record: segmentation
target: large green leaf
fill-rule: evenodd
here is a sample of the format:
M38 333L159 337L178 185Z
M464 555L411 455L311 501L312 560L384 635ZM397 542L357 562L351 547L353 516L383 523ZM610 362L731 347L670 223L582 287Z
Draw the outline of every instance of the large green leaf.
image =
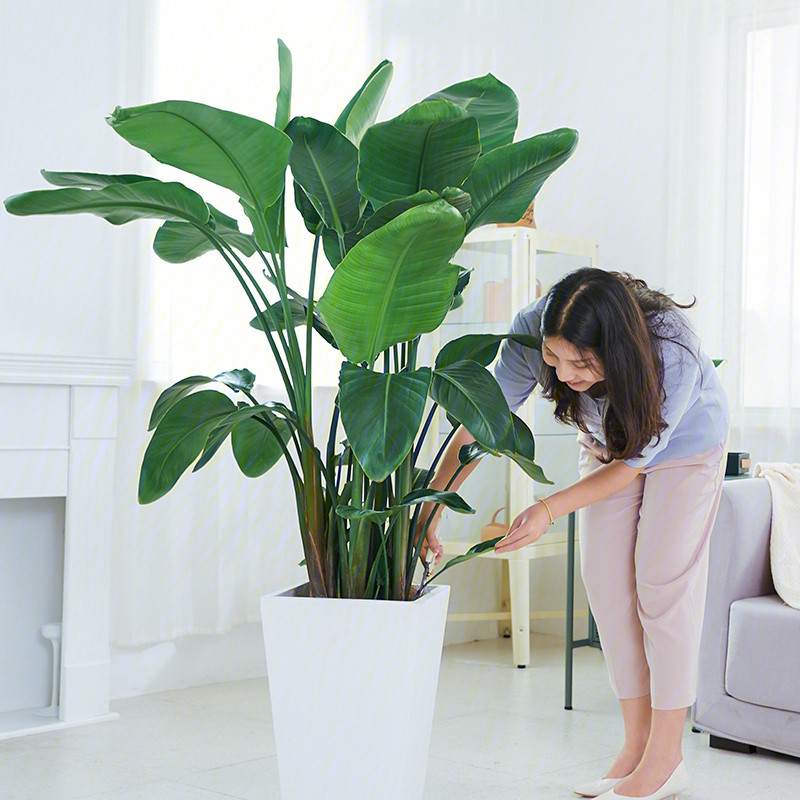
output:
M494 361L501 343L504 339L511 339L520 344L538 349L542 348L540 338L524 334L467 334L449 342L441 349L436 359L435 365L437 369L442 368L457 361L466 360L476 361L484 366L488 366Z
M264 474L280 460L283 450L274 432L267 426L253 418L244 418L237 423L231 434L232 449L238 465L245 476L255 478ZM274 418L274 427L281 439L285 444L291 436L293 426L285 420Z
M377 207L392 200L408 197L422 190L429 190L441 193L447 187L461 187L473 168L480 153L480 143L477 120L460 107L446 100L434 100L416 104L394 119L374 125L365 134L361 142L358 178L360 191Z
M277 201L284 189L284 178L292 143L285 134L265 122L242 115L187 101L167 101L130 108L117 108L107 120L113 129L131 144L144 150L158 160L230 189L250 205L262 213Z
M429 582L439 577L443 572L452 567L470 560L483 553L493 550L498 542L504 537L500 536L479 543L471 547L466 553L456 556L445 563L437 573L431 576Z
M170 263L185 263L214 250L214 245L205 234L194 225L188 223L167 221L163 224L156 234L153 244L153 250L161 258ZM252 235L241 233L236 220L226 215L209 204L208 208L210 214L209 227L230 246L235 248L248 257L255 253L255 245Z
M211 431L237 408L230 399L217 391L201 391L182 398L169 410L158 425L144 455L139 482L139 502L144 504L153 502L168 493L182 475L200 454Z
M434 371L431 393L432 398L453 417L461 423L478 442L493 451L513 450L515 446L514 428L510 410L501 390L491 373L480 364L474 361L465 360L454 363Z
M321 218L315 207L302 187L295 181L293 181L294 191L295 205L302 217L306 228L311 234L316 234L318 226L321 222Z
M351 250L333 274L317 307L346 358L354 363L373 362L382 351L393 344L404 342L436 329L449 309L458 275L458 268L448 262L463 241L464 222L459 212L445 201L440 200L410 209L361 241Z
M344 134L354 145L358 146L366 130L374 123L392 78L393 72L393 66L390 61L384 60L374 69L362 86L346 106L335 123L335 127Z
M500 147L480 157L470 175L461 188L472 196L472 206L467 215L467 231L491 223L513 223L520 219L548 176L568 159L577 146L578 136L577 131L565 128L538 135L520 142Z
M293 327L301 326L307 324L307 300L293 297L288 300L289 309L291 316L291 323ZM330 331L318 313L314 310L312 320L312 326L322 338L332 346L338 349L337 345ZM270 306L276 323L281 330L285 329L283 302L277 301ZM258 330L265 330L261 320L258 315L249 322L250 326ZM272 324L268 315L264 313L264 320L267 324L268 330L273 331L277 329Z
M190 376L177 382L162 392L154 405L148 425L147 430L150 431L157 427L168 411L179 401L199 386L210 383L215 379L205 376Z
M69 188L33 191L6 198L4 205L10 214L22 216L49 214L55 215L89 213L102 217L112 224L119 225L135 220L150 218L190 222L196 225L205 225L209 217L209 210L200 195L180 184L149 180L130 184L112 184L100 189Z
M429 502L443 505L450 509L459 513L474 514L475 510L457 493L450 491L438 491L427 488L414 490L403 497L399 504L401 506L414 505Z
M429 96L426 100L445 99L458 105L478 119L482 152L486 153L498 147L512 142L517 127L519 102L514 91L490 74L481 77L458 83Z
M286 127L291 117L292 71L292 57L289 49L282 40L278 38L279 66L279 91L276 100L275 128L282 130Z
M352 450L368 477L375 481L382 481L400 465L412 447L422 421L431 380L431 369L423 368L414 372L388 373L376 372L345 362L340 370L339 397L342 423Z
M133 174L105 174L78 172L60 172L41 170L41 174L50 184L61 187L96 188L101 188L115 184L129 184L153 180L155 178Z
M357 188L358 148L333 126L308 117L296 117L287 126L286 131L293 143L290 155L290 164L294 178L300 184L327 226L334 229L341 235L356 227L361 213L361 197Z
M363 238L411 208L441 199L439 194L428 190L422 190L409 197L391 201L378 208L366 221L360 234Z

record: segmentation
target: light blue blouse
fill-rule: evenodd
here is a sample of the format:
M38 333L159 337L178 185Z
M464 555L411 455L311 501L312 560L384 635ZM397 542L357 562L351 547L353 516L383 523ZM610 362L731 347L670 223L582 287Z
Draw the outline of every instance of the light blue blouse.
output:
M677 309L668 313L675 316L672 328L677 341L662 341L665 399L662 414L667 426L659 438L654 437L638 458L628 459L624 462L635 468L654 466L667 460L698 455L720 444L726 437L729 427L729 419L727 398L712 361L702 350L687 318ZM512 411L519 409L540 382L545 366L539 350L526 347L506 339L493 372ZM605 445L603 422L607 398L593 398L584 391L580 396L581 410L590 433L600 444ZM518 313L509 332L540 336L541 314L546 298L542 298Z

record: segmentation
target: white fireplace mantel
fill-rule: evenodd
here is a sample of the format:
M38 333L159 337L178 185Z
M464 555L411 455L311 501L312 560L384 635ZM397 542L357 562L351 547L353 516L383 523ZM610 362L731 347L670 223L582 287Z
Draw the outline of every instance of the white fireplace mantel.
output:
M117 718L110 712L110 663L109 636L111 539L114 460L116 442L119 387L130 380L134 362L123 359L72 358L0 354L0 474L0 498L65 497L65 526L60 714L58 720L34 722L0 733L0 739L49 729Z

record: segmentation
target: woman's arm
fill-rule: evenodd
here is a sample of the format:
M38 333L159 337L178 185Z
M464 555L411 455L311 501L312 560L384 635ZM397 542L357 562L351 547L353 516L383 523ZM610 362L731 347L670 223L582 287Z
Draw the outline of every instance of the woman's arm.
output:
M461 465L458 456L460 448L473 442L475 438L462 426L456 432L445 451L437 469L436 474L430 484L430 488L442 491L446 489L449 483ZM421 549L421 559L425 561L428 548L436 552L435 564L441 561L443 548L436 535L436 531L444 506L431 503L422 503L417 530L417 535L421 535L429 516L434 512L434 516L427 532L426 540ZM479 460L466 465L459 473L449 487L449 491L457 491L466 479L479 464Z
M546 499L547 506L542 502L538 502L526 509L514 519L507 535L496 546L495 551L499 553L509 552L538 541L551 523L548 507L554 519L587 506L611 496L628 486L640 473L643 469L632 467L622 461L615 460L598 468L566 489L555 493Z

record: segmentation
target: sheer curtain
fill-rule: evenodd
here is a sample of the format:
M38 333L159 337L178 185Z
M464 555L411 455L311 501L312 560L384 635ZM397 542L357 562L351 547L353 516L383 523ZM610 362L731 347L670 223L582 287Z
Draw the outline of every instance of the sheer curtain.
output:
M730 449L750 452L754 461L800 461L800 157L800 0L682 0L675 4L673 39L673 122L671 155L670 268L689 295L699 297L694 317L710 355L726 359L719 369L731 402L732 422Z
M199 473L185 475L166 497L147 507L136 504L138 471L149 436L146 431L149 414L160 391L184 376L200 374L211 376L228 369L246 367L257 375L256 396L260 399L285 399L264 339L247 324L254 315L231 273L221 260L208 255L184 265L170 265L143 254L140 284L139 346L136 382L121 392L116 479L111 638L116 647L141 647L189 634L217 634L259 618L259 596L304 580L292 487L286 470L280 465L257 481L241 476L227 446ZM154 7L155 85L148 100L188 99L272 121L278 85L277 39L281 37L292 51L295 74L293 112L332 121L372 68L365 1L349 4L346 14L319 0L304 3L301 8L244 0L231 0L222 15L215 0L163 0ZM149 160L146 173L186 183L248 230L234 198L225 191ZM326 429L338 371L338 360L326 356L325 344L316 357L316 408L322 412L318 426ZM289 226L289 256L300 286L305 280L311 243L297 218Z

